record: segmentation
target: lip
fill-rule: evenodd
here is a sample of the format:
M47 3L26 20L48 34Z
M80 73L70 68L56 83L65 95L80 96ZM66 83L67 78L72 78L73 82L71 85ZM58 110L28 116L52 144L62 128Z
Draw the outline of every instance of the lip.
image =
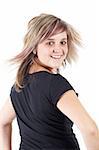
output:
M60 54L56 55L50 55L53 56L62 56L62 54L58 55Z
M51 58L53 58L53 59L61 59L61 58L63 55L54 55L53 56L51 55ZM58 56L59 58L57 58ZM59 57L60 56L60 57ZM56 58L55 58L56 57Z
M52 57L55 56L63 56L61 55L51 55Z

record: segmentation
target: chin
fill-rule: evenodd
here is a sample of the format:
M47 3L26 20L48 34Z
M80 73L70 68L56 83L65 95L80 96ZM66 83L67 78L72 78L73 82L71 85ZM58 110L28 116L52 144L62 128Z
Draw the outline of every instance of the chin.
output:
M53 65L53 68L57 68L56 69L62 66L62 64L58 64L60 65Z

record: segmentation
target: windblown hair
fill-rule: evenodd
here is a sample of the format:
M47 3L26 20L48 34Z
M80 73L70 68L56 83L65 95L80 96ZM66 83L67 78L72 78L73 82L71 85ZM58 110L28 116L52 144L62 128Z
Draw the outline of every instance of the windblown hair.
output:
M18 90L19 89L24 87L23 82L24 78L27 74L30 68L31 64L33 64L33 60L34 62L35 60L36 55L32 52L36 51L38 44L42 42L48 38L58 33L60 33L66 31L67 35L67 37L68 53L66 57L66 58L62 64L65 68L66 63L66 59L69 63L71 63L73 59L74 61L76 60L78 55L77 54L77 50L76 45L81 45L81 39L79 33L69 24L57 17L53 15L47 14L42 14L40 15L35 17L31 19L28 23L28 27L27 32L24 38L24 43L23 47L22 52L21 52L17 55L11 59L9 60L15 63L19 64L19 67L17 72L15 84Z

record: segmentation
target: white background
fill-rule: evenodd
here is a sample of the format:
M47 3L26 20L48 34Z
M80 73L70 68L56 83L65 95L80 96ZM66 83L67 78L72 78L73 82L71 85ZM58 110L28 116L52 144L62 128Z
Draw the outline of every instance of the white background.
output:
M12 66L6 61L13 56L21 50L23 45L23 38L26 31L28 21L33 17L42 13L49 13L57 16L68 22L74 26L81 34L83 41L83 48L78 48L79 55L79 59L77 63L72 64L72 66L68 65L66 69L62 73L70 82L74 87L79 94L79 98L82 103L91 116L99 127L99 119L98 115L99 113L98 104L99 96L98 87L99 79L98 66L99 62L98 58L99 54L98 49L99 49L98 40L99 27L98 18L98 10L97 12L98 7L97 0L74 0L76 1L71 0L67 1L67 0L19 0L14 1L12 0L6 1L8 0L3 0L0 4L0 109L4 103L9 95L11 87L15 78L16 70L15 66ZM12 142L13 146L13 150L18 150L20 139L19 132L16 120L14 120L13 125L13 135L12 133L13 138ZM74 129L80 145L81 146L81 150L85 150L84 143L80 132L75 125Z

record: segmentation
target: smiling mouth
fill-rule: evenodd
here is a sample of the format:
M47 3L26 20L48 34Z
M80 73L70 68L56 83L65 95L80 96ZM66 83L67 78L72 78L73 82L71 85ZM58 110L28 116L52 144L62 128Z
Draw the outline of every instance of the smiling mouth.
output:
M53 55L55 56L51 56L51 58L55 59L59 59L63 56L61 55Z

